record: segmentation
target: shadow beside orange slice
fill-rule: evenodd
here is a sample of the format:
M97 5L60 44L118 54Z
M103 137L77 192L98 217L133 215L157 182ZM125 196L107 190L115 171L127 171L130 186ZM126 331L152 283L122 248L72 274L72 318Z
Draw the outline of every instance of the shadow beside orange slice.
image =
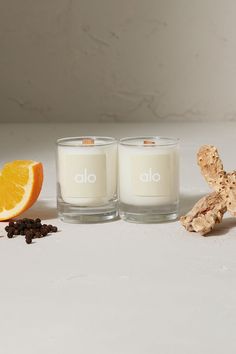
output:
M43 179L43 168L42 163L29 160L17 160L5 164L0 172L0 221L8 220L19 215L32 206L36 201L40 193L42 187Z

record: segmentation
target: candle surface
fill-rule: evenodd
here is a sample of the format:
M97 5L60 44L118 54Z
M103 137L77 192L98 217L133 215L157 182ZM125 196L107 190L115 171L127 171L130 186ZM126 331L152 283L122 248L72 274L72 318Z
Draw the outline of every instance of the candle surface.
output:
M178 152L177 147L157 145L155 142L146 140L145 141L136 139L132 145L119 145L119 194L121 202L129 205L140 206L151 206L166 205L174 203L178 200L179 190L179 173Z
M58 180L60 188L61 196L64 202L81 206L93 206L105 204L116 196L117 180L117 144L106 144L106 141L99 140L99 141L92 142L86 139L86 142L81 141L73 142L73 146L68 145L58 146Z

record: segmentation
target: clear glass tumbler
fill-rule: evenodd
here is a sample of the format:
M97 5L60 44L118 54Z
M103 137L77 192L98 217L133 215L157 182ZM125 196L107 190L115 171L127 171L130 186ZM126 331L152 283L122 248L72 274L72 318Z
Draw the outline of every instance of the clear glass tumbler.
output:
M117 141L111 137L86 136L80 137L72 137L59 139L57 142L57 199L58 213L59 217L62 221L74 223L93 223L110 221L118 217L117 184Z
M140 137L124 138L119 141L118 156L119 154L119 212L121 218L127 221L139 223L154 223L174 220L178 217L179 194L179 140L175 138L162 137L156 136L144 136Z

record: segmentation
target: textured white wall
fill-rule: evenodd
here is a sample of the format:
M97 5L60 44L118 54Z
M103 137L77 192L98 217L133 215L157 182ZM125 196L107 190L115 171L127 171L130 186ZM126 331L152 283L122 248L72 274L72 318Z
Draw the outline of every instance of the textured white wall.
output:
M236 119L236 2L232 0L38 0L1 0L0 5L0 121L112 121L175 120Z

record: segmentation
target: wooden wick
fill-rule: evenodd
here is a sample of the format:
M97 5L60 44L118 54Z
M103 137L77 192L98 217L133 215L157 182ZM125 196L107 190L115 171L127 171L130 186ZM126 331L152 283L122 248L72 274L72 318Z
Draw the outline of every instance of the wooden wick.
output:
M144 145L155 145L155 142L150 140L144 140Z
M94 143L94 139L90 138L86 138L82 140L82 144L85 145L93 145Z

